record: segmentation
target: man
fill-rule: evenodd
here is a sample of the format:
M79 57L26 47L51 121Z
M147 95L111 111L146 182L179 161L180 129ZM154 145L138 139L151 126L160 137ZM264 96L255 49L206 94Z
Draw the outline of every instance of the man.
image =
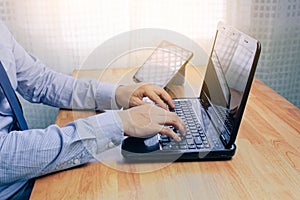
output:
M47 68L37 59L29 54L18 44L2 22L0 22L0 59L14 89L28 101L45 104L62 108L79 109L83 108L100 110L124 108L121 110L109 111L91 117L77 120L61 128L56 125L52 125L44 129L34 129L22 131L17 131L12 129L14 118L9 104L2 90L0 88L0 199L28 199L34 182L34 178L50 173L80 165L89 162L95 155L121 143L124 135L139 137L147 137L159 132L180 141L180 137L165 125L172 125L178 129L184 134L186 130L183 121L175 114L168 111L167 106L174 107L171 98L163 89L144 83L126 86L119 86L98 82L94 80L83 80L57 73ZM146 95L160 106L149 105L141 100Z

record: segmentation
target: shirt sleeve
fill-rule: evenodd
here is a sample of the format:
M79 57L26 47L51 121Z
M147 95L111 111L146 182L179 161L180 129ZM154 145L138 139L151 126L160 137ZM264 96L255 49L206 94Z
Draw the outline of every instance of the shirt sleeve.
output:
M77 166L88 162L102 152L120 144L123 138L123 130L121 121L116 111L110 111L87 118L80 119L70 123L60 129L57 125L52 125L45 129L35 129L23 131L13 131L8 134L1 135L0 144L0 158L1 162L0 169L0 186L16 182L22 180L26 180L46 174Z
M108 111L103 113L74 121L61 128L56 125L52 125L44 129L34 129L23 131L15 131L7 132L7 127L13 120L11 115L1 115L0 140L0 199L7 197L12 194L25 182L30 179L46 174L77 166L88 162L102 152L120 144L123 138L124 132L122 124L117 111ZM6 29L2 29L1 25L0 40L4 43L2 51L8 52L12 62L9 65L14 73L10 77L18 92L26 99L32 102L40 103L63 108L80 109L82 108L103 110L108 109L115 108L115 91L117 86L112 84L100 83L95 80L87 79L76 79L72 77L55 72L49 69L37 59L26 52L13 38Z
M95 109L99 110L112 109L118 109L115 99L115 91L118 86L113 84L105 83L101 83L94 79L78 79L64 74L58 73L48 68L39 60L25 51L12 37L12 47L15 60L17 76L17 91L28 101L36 103L43 103L47 105L63 108L76 109Z

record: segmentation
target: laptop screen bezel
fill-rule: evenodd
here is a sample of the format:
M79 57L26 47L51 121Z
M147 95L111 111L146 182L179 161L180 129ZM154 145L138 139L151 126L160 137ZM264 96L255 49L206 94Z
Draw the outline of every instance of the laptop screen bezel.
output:
M233 123L233 129L231 130L230 137L229 141L224 139L222 132L218 133L220 134L220 138L226 148L230 148L234 143L236 139L241 122L246 105L249 94L254 77L261 50L261 45L259 41L240 31L228 26L222 22L220 22L217 27L217 29L211 53L208 62L211 62L211 58L215 48L219 32L226 30L225 31L235 32L242 35L241 36L241 37L252 40L256 41L256 49L254 53L253 51L254 56L252 64L250 70L248 78L242 97L239 107L234 120ZM206 69L206 73L204 77L202 88L200 92L200 97L202 105L203 104L205 104L205 99L207 96L205 92L205 90L207 90L205 81L209 75L208 74ZM206 106L207 108L207 105L203 105L203 106L207 112ZM208 112L206 114L210 115Z

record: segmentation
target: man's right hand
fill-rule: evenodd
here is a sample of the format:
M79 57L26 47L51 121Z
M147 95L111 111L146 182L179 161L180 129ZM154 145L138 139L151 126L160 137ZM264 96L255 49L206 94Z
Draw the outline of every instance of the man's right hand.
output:
M131 108L131 109L120 111L118 113L122 121L125 135L130 136L143 138L152 136L158 133L163 134L175 139L176 141L180 141L181 139L173 130L168 127L170 125L178 129L181 134L185 136L186 128L184 122L174 113L166 110L154 105L149 104L143 105Z

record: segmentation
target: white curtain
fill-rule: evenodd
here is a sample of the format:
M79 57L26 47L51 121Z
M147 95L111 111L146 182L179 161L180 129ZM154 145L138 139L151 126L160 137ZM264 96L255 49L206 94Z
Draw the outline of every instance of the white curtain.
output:
M262 52L256 75L300 108L300 93L299 88L300 66L300 0L174 0L22 0L0 0L0 17L13 33L18 41L31 53L35 55L50 67L60 72L69 74L82 63L89 54L98 46L113 36L127 31L144 28L158 28L171 30L187 36L195 41L209 51L218 21L222 20L248 33L261 41L262 45Z
M101 0L26 0L22 1L16 0L0 0L0 15L17 39L27 50L35 55L55 70L69 74L82 63L92 50L110 38L120 33L132 30L144 28L160 28L175 31L207 45L207 41L214 36L216 25L219 20L224 20L225 12L225 0L211 0L207 1L191 0L187 1L179 0Z

